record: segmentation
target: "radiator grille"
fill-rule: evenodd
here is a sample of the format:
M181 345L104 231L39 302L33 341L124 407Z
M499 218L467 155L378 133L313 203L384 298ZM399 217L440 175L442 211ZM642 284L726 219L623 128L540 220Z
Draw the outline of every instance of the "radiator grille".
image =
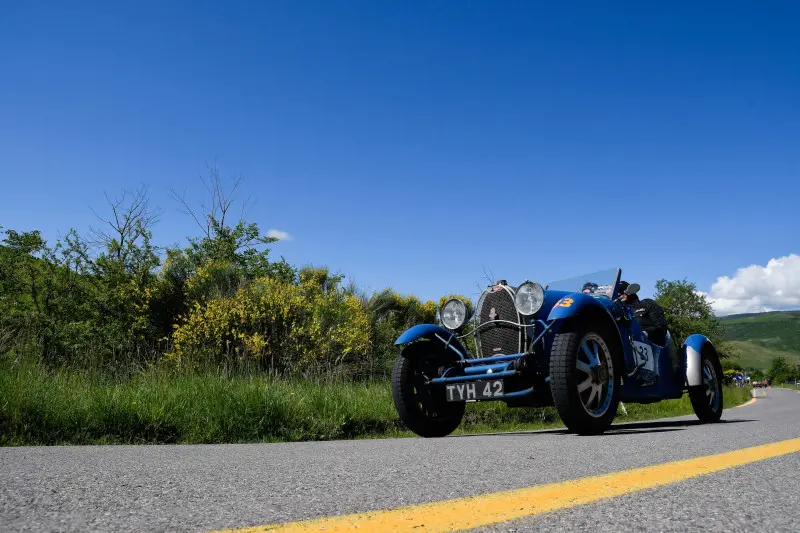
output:
M496 289L487 289L481 296L476 311L477 319L482 326L478 329L476 337L476 346L478 350L478 356L487 357L495 355L519 353L523 351L522 328L513 324L501 323L484 324L493 320L505 320L517 323L522 321L515 308L512 288L507 286L501 286Z

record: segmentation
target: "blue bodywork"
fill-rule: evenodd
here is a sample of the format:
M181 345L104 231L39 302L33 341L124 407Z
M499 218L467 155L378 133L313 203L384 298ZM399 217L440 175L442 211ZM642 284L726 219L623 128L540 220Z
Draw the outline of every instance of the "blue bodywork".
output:
M547 317L547 320L553 320L566 319L577 315L589 308L601 309L608 312L608 310L603 300L586 294L578 293L567 293L560 291L554 296L557 298ZM570 299L568 307L560 304L566 301ZM546 310L545 305L542 310Z
M403 345L424 338L433 339L435 338L441 340L449 348L454 349L461 359L466 359L467 350L462 345L455 334L437 325L429 324L422 324L411 327L407 330L395 341L395 345Z
M649 341L636 320L630 307L616 300L619 272L611 296L599 296L560 290L546 290L544 303L536 314L525 318L520 327L526 327L528 343L525 352L484 357L472 356L459 339L460 335L435 324L419 324L405 331L396 341L395 345L405 345L421 339L426 339L439 343L452 353L452 363L439 375L430 379L430 384L477 382L502 378L522 379L516 390L505 393L496 400L516 399L534 395L538 391L549 395L549 356L555 336L567 321L577 319L602 322L606 328L617 332L615 351L622 374L620 401L635 403L648 403L665 399L680 398L688 386L701 384L701 369L700 354L705 350L714 348L704 335L690 335L679 350L668 333L665 346L660 346ZM637 379L641 364L634 350L635 345L649 347L652 356L647 366L659 376L655 384L641 384ZM523 378L519 369L521 360L527 358L541 371ZM534 405L548 405L546 401L535 400Z

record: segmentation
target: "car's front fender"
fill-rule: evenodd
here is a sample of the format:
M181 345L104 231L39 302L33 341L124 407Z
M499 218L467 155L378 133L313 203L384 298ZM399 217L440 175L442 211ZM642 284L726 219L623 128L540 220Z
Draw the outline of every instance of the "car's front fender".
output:
M423 338L432 339L437 339L450 348L457 352L462 359L466 357L467 352L456 336L452 332L437 325L431 324L419 324L408 329L398 337L394 344L399 345L407 344Z
M612 349L616 355L615 359L620 369L627 368L626 360L633 360L631 344L623 343L621 334L614 318L608 308L597 299L592 296L581 293L569 293L561 297L554 305L550 311L547 320L555 322L553 330L557 334L563 325L573 321L569 319L580 317L596 324L602 324L612 337L615 345Z
M548 316L548 320L566 319L577 315L587 308L591 307L601 309L607 313L606 308L593 297L589 295L581 293L571 293L562 297L555 303Z

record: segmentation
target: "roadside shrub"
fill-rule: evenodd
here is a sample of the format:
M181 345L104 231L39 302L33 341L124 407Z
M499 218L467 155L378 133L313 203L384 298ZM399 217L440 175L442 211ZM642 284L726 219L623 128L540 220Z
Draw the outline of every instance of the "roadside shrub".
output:
M322 290L318 284L308 281L297 284L287 283L276 278L262 277L240 288L230 297L214 297L194 303L184 319L177 325L173 334L173 349L165 355L183 367L234 365L236 361L255 360L263 367L282 375L304 374L326 371L332 372L335 366L345 373L357 372L370 345L369 320L366 308L359 299L338 289Z

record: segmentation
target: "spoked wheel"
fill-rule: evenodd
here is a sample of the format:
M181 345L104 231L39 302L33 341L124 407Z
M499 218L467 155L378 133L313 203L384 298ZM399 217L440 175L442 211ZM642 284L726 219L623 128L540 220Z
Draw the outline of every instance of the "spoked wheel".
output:
M441 437L452 433L460 424L465 411L465 402L446 402L444 385L430 385L425 383L431 378L436 377L439 367L451 361L440 350L436 351L425 341L408 346L403 354L397 358L392 374L392 396L400 420L410 430L423 437Z
M701 358L702 384L694 387L690 387L689 392L690 399L694 410L699 420L706 422L717 422L721 417L723 409L723 392L721 378L722 373L718 358L714 355L710 354L708 350L704 350Z
M600 417L605 414L610 404L613 392L614 369L610 359L610 354L603 340L597 335L592 333L585 336L580 346L576 366L579 372L585 379L578 384L578 391L582 404L588 413L594 417Z
M553 345L550 364L551 389L555 406L562 420L569 430L581 434L595 434L604 432L613 422L619 401L619 373L615 367L609 342L600 331L570 331L556 335Z

